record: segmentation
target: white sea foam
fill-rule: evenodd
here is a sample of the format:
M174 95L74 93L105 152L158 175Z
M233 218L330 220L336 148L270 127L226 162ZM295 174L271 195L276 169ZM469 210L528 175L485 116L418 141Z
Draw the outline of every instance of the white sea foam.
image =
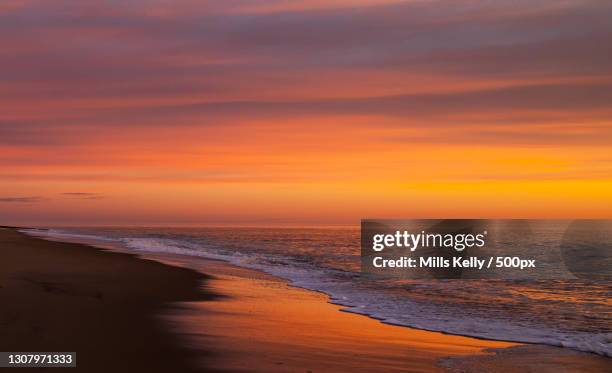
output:
M107 242L115 242L119 241L118 239L100 235L87 234L67 232L62 230L54 229L21 229L20 232L39 237L55 238L59 239L63 238L65 239L102 241Z

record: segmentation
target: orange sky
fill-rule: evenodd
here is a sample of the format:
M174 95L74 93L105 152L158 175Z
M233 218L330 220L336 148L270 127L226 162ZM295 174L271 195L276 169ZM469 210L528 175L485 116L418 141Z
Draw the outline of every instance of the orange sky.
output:
M295 1L291 0L173 1L102 1L96 2L8 0L0 3L0 78L0 224L74 225L251 224L357 224L360 218L467 217L612 217L612 22L612 5L597 0L441 1Z

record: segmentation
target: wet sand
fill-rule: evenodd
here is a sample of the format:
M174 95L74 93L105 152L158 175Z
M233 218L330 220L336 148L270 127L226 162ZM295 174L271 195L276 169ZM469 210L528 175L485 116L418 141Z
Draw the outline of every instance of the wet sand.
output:
M208 346L213 353L210 359L201 362L208 366L236 372L502 372L608 372L612 366L612 359L557 347L520 344L471 338L384 324L364 316L341 311L341 307L329 303L326 295L292 287L286 281L255 271L229 265L223 262L187 259L163 255L157 258L169 263L206 271L214 277L209 283L210 289L228 297L208 302L191 303L189 307L167 313L165 318L191 347Z
M209 366L245 372L430 372L443 370L438 364L439 359L450 356L469 356L483 353L483 349L517 346L513 343L482 340L383 324L376 320L360 315L340 311L340 307L329 303L326 295L288 286L285 281L258 272L231 266L221 262L207 261L200 265L215 277L210 283L211 289L229 297L216 301L189 304L191 307L167 313L166 317L178 333L183 334L191 346L210 346L214 356L206 362Z
M612 360L604 357L563 348L540 345L522 345L503 349L492 349L487 351L493 354L471 356L464 358L445 358L440 361L440 365L452 372L471 373L488 372L511 373L517 372L536 373L588 372L608 372L612 370Z

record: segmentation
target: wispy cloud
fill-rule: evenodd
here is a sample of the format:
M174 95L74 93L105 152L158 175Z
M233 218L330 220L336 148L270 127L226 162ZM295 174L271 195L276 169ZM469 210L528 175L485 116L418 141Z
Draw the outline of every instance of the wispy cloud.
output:
M85 192L64 192L66 193L62 193L62 195L75 198L86 199L101 199L105 197L101 194L99 193Z
M29 196L25 197L0 197L0 203L36 203L40 202L44 200L42 197L36 196Z

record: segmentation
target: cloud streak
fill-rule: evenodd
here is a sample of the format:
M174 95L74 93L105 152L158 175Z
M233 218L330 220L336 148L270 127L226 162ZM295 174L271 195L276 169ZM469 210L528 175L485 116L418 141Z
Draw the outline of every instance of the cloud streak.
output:
M44 198L37 196L28 196L26 197L0 197L0 203L36 203L44 201Z
M64 196L81 199L94 200L103 199L104 197L105 196L99 193L83 192L66 192L61 194Z

